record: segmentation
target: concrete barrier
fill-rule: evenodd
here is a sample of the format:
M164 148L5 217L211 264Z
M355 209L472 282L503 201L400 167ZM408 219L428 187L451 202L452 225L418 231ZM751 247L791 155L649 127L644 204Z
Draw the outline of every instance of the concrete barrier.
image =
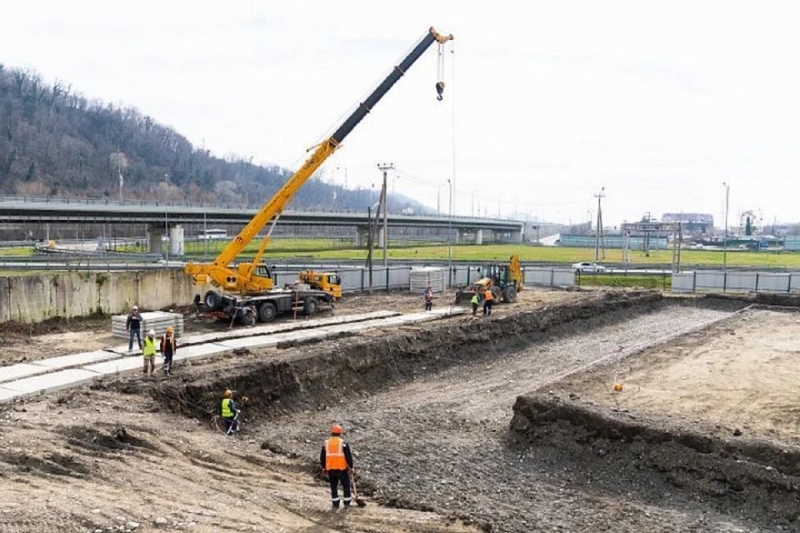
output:
M110 314L127 312L134 303L151 310L176 305L190 304L196 294L203 294L207 287L195 287L189 277L178 269L134 272L60 272L0 278L0 322L13 320L21 322L34 322L56 317L71 317L88 315L98 312Z

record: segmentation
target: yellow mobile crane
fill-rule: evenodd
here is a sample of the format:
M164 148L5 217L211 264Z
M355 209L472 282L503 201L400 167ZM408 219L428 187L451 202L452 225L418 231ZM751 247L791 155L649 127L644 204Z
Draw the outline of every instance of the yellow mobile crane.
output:
M442 46L454 36L438 33L432 26L411 51L337 129L333 134L316 147L303 164L210 264L188 263L185 267L185 272L198 285L210 283L226 292L210 290L206 293L203 302L208 309L250 323L256 316L260 322L269 322L278 314L301 308L306 315L314 314L322 303L330 304L333 296L324 290L296 290L275 288L273 278L266 264L260 261L270 241L272 232L281 214L300 188L325 160L329 158L349 134L428 48L435 42ZM253 261L231 266L242 251L271 220L271 226ZM438 79L436 86L439 100L445 84Z

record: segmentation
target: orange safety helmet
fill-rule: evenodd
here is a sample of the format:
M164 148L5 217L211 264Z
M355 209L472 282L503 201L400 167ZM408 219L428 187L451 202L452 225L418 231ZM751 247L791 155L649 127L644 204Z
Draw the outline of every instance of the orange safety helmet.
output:
M166 329L167 334L168 333L172 333L174 332L174 328L172 326L168 326Z
M230 389L226 389L224 392L224 397L227 398L231 398L232 396L232 392Z
M337 424L334 424L331 429L331 434L334 435L341 435L343 432L343 427Z

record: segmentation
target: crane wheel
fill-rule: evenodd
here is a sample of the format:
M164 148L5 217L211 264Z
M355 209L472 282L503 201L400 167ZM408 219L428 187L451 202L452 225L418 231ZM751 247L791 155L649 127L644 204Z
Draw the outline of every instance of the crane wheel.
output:
M309 295L304 301L304 307L303 311L306 316L310 316L316 314L319 308L319 303L315 297Z
M271 322L275 318L277 314L275 304L271 302L264 302L259 305L258 310L258 318L260 322L265 323Z
M218 291L210 290L205 293L204 300L205 306L211 311L218 311L222 309L223 303L222 295Z
M505 288L502 294L504 303L515 303L517 300L517 292L516 288L512 285Z

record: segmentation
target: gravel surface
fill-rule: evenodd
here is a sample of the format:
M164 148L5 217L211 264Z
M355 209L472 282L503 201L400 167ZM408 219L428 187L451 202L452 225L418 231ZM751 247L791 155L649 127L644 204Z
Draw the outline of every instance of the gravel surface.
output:
M557 450L543 456L507 445L507 430L516 398L597 360L729 315L729 312L677 305L644 314L629 309L630 320L604 325L597 319L587 320L565 332L554 328L553 338L516 352L504 353L494 359L459 366L381 391L374 395L321 411L297 413L271 423L270 441L313 460L327 425L333 420L344 423L357 455L357 466L363 486L386 504L423 509L433 509L453 516L468 517L492 531L526 532L533 531L591 531L654 532L681 531L716 532L761 531L753 526L705 508L687 495L655 490L642 494L633 487L618 486L608 480L594 482L568 463L559 463Z

